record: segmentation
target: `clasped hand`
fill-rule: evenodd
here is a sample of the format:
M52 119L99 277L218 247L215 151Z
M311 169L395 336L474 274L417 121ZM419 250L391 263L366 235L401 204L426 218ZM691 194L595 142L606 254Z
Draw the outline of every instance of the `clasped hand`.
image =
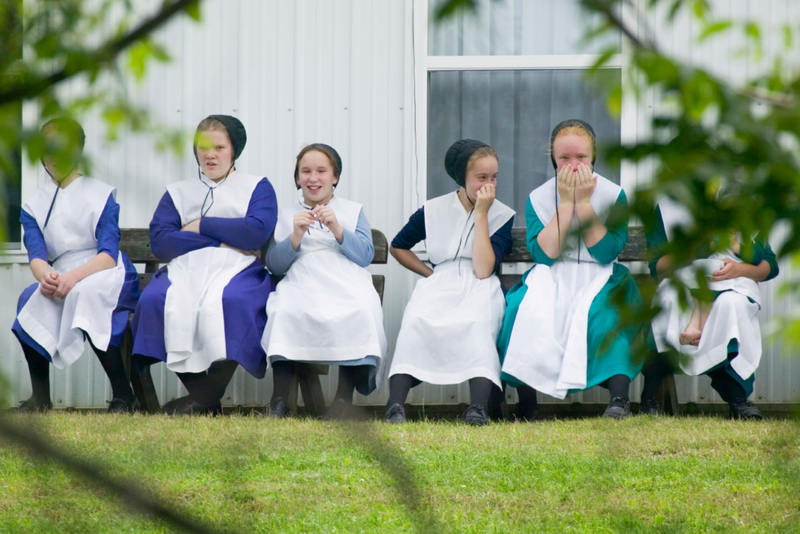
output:
M579 164L576 169L570 165L566 165L559 170L557 177L557 184L558 190L562 203L577 204L589 202L595 189L597 181L589 165L584 164Z
M43 295L50 298L55 297L63 299L68 295L78 281L75 275L71 272L62 274L57 271L53 270L44 274L40 282L40 289Z
M724 258L724 266L711 274L710 279L712 281L721 281L733 279L743 276L741 269L742 263L737 262L729 258Z
M340 225L333 209L328 206L317 205L313 209L300 211L293 217L293 230L295 235L300 239L307 232L314 223L318 222L328 228L333 233L337 235Z

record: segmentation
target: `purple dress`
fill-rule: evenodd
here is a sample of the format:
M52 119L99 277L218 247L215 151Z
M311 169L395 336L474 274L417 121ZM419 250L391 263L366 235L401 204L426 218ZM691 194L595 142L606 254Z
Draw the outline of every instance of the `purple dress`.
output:
M218 247L222 243L245 250L258 250L267 242L272 234L277 220L277 202L273 188L266 178L261 178L251 190L242 190L239 184L249 177L236 171L223 182L217 185L203 177L200 181L208 190L196 186L197 179L172 184L163 196L150 223L151 247L156 256L164 262L169 262L190 252L209 247ZM260 260L256 260L231 278L222 292L222 311L224 323L225 355L220 354L219 359L234 360L255 377L262 378L266 371L266 358L260 342L267 319L266 302L274 287L273 281ZM134 357L138 368L160 361L169 361L165 340L165 304L171 284L167 266L160 269L142 293L132 323L134 338ZM239 203L243 194L249 194L245 216L231 216L230 201L226 204L226 195L239 195ZM196 213L203 213L199 234L181 231L182 226L191 220Z

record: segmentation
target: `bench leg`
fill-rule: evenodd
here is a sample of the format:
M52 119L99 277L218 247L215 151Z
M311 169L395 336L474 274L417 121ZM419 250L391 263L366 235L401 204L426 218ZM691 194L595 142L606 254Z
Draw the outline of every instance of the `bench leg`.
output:
M296 376L303 398L304 404L309 415L317 417L323 415L326 409L325 401L320 381L320 374L316 366L298 364Z
M657 396L657 401L664 411L667 414L675 416L679 415L679 406L674 374L668 373L662 380Z

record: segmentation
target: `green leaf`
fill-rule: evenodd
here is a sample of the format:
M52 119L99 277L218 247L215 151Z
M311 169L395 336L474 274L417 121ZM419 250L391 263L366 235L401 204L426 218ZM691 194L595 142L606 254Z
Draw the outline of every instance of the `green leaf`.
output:
M473 12L477 11L477 5L475 0L445 0L436 12L435 19L436 22L440 22L454 16L460 12Z
M621 112L622 102L622 86L617 86L611 91L607 100L607 104L610 114L617 117L620 116Z
M759 43L761 39L761 33L760 28L758 24L754 22L748 22L745 26L745 35Z
M194 20L197 22L201 22L202 18L202 15L199 0L198 2L194 2L188 5L185 9L186 13Z
M698 42L702 42L706 40L710 37L716 34L727 30L733 26L732 21L728 20L723 20L712 24L707 25L702 32L698 38Z
M146 66L148 58L151 53L151 47L149 41L145 39L143 39L132 45L128 53L128 67L130 71L138 81L142 81L146 73Z

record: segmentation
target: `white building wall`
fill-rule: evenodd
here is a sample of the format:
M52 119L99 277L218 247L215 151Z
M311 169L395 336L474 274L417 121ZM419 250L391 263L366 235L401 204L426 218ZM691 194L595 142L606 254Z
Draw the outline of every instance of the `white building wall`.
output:
M343 159L343 174L337 194L362 203L371 225L391 237L405 224L404 200L413 172L412 145L415 141L413 114L413 57L410 25L412 0L375 1L371 0L204 0L201 25L182 17L155 36L172 54L173 61L165 65L153 64L143 84L128 83L128 91L138 103L149 108L155 120L192 132L201 118L214 113L235 114L248 130L248 144L237 166L245 171L269 177L282 205L296 201L293 179L294 156L305 143L324 142L336 147ZM94 161L93 175L117 187L121 227L146 227L167 183L195 176L196 168L187 135L186 149L180 158L156 150L150 136L126 134L114 145L103 141L103 121L96 112L82 120L87 134L87 153ZM31 393L27 370L19 345L10 330L19 293L33 280L22 254L6 254L0 257L0 323L10 327L0 330L0 346L7 348L0 360L0 371L12 384L11 404ZM96 358L89 352L67 370L52 370L53 401L57 406L104 407L111 390ZM800 363L782 356L780 346L766 346L753 397L758 402L786 402L799 400ZM390 356L415 278L390 258L389 265L370 267L373 272L387 275L384 309ZM690 24L679 24L676 31L658 26L657 38L680 56L707 62L733 79L741 79L752 66L738 66L729 61L729 45L715 45L713 55L688 45ZM718 4L733 12L780 21L800 19L800 7L790 0L718 0ZM239 369L223 400L226 405L264 405L271 394L271 376L259 381ZM412 391L408 402L431 404L463 403L469 400L467 385L449 386L424 385ZM718 401L705 377L679 379L680 401L702 402ZM792 309L795 301L776 296L777 282L770 282L763 289L766 295L761 324L766 327L774 316ZM183 392L178 379L161 364L153 367L154 379L162 404ZM24 168L23 197L27 198L46 179L40 167ZM645 134L654 99L637 104L637 137ZM597 388L560 402L604 402L608 393ZM357 403L384 404L389 389L385 387ZM336 389L336 370L322 380L328 401ZM80 81L63 88L65 94L80 95ZM154 10L160 3L156 0L141 0L142 7ZM631 391L636 400L641 385L638 380ZM782 277L791 272L790 266L782 264ZM30 121L34 110L27 108L24 116Z

